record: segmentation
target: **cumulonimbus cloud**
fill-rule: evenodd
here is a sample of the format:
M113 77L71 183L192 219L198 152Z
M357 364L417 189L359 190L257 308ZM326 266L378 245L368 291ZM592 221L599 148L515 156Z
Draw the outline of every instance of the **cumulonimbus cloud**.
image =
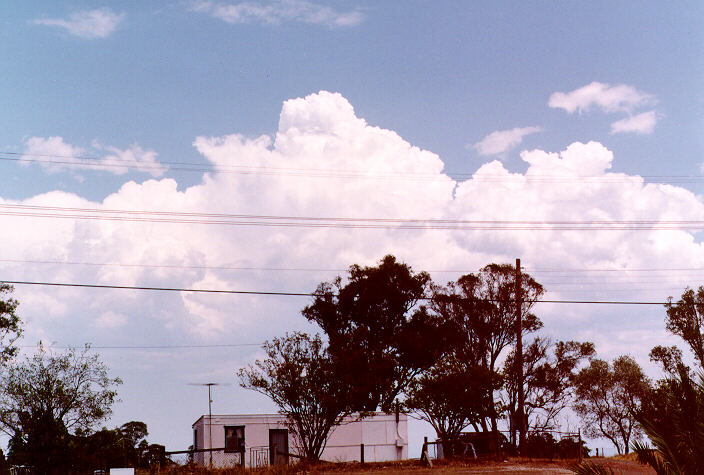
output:
M548 103L549 107L562 109L571 114L575 112L584 113L596 107L607 113L632 111L634 108L654 102L653 96L642 92L629 85L621 84L614 85L598 82L593 82L582 87L567 93L561 92L556 92L551 95Z
M264 2L245 1L236 3L226 3L206 0L192 3L190 10L207 14L231 24L252 23L279 24L285 22L297 22L327 26L331 28L355 26L363 21L363 15L358 11L340 12L328 6L322 5L305 0L275 0Z
M415 146L393 131L365 122L341 94L321 92L283 102L277 131L254 138L238 134L197 137L193 146L214 168L186 185L172 178L126 181L102 200L63 191L51 191L20 200L0 195L0 275L4 280L142 286L164 288L313 292L320 282L332 280L351 264L372 265L389 252L418 270L428 270L440 285L492 262L513 262L519 256L526 271L544 285L553 299L664 301L668 295L679 295L685 285L698 286L701 272L637 272L646 269L704 269L704 250L700 235L688 229L604 229L598 222L671 222L704 219L704 204L695 194L679 186L646 182L640 176L610 171L619 158L599 142L575 142L561 150L522 151L524 171L512 171L496 159L469 171L471 176L456 179L444 172L444 163L439 155ZM175 427L189 428L194 416L184 408L183 398L163 398L164 391L183 393L190 407L197 407L203 392L189 397L186 381L225 381L236 368L262 356L258 344L292 330L319 331L299 314L310 298L274 296L16 285L15 294L25 326L26 345L37 341L131 347L123 352L100 350L116 375L127 375L116 414L124 420L146 410L146 419L166 441ZM656 344L670 344L663 326L663 306L587 305L538 303L534 309L553 338L595 342L600 357L611 359L628 348L643 365L648 363L647 351ZM228 214L265 216L436 219L439 225L404 229L399 226L333 227L282 225L216 224ZM268 401L237 392L230 407L220 402L223 411L260 412ZM501 220L544 224L543 229L498 229L487 224ZM148 350L134 346L247 344L240 347ZM598 223L591 230L560 229L548 223L579 221ZM106 219L109 210L133 210L127 219ZM473 228L447 229L447 220L477 223ZM211 224L197 224L189 213L207 214ZM168 425L149 418L160 411L168 414ZM138 211L163 212L157 220ZM163 391L143 390L157 383ZM72 154L78 147L63 143ZM77 208L91 211L78 217Z
M541 132L543 128L535 126L530 127L516 128L507 130L495 131L485 137L480 141L472 145L472 148L476 149L480 155L499 155L503 154L519 145L525 136L536 133Z
M102 201L91 201L76 194L56 191L17 201L0 198L0 204L91 209L96 219L50 219L0 214L0 228L4 257L46 262L94 262L91 266L0 262L3 273L21 280L80 282L184 288L279 290L308 292L352 263L372 264L388 252L418 269L473 271L490 262L509 262L520 256L526 267L593 269L704 267L704 249L692 231L593 227L589 230L548 225L557 222L623 222L704 220L704 205L696 195L681 187L644 182L641 176L610 172L615 155L599 142L573 143L560 152L533 150L520 153L527 167L523 173L509 171L498 159L483 164L467 179L456 179L446 174L440 156L409 143L393 131L367 124L341 94L322 92L284 102L275 134L251 138L238 134L197 137L195 147L214 167L197 184L184 187L171 177L126 183ZM80 329L83 341L92 341L93 333L107 324L115 325L110 338L135 338L135 333L158 334L165 328L172 339L261 341L289 329L302 327L300 311L305 301L246 296L158 293L124 293L53 289L17 288L26 315L55 339L71 338L76 329L65 323L73 309L81 308ZM351 227L290 225L200 224L179 218L102 219L101 210L154 210L171 217L174 213L222 215L395 219L426 219L477 222L547 223L539 230L524 226L508 230L489 225L452 229L438 225L410 229L395 225ZM629 331L632 323L584 307L590 323L615 334ZM576 296L554 279L544 282L553 297ZM102 315L111 308L126 317L85 322L92 315ZM659 285L683 286L682 276L672 274L659 279ZM580 286L600 284L599 275L581 274ZM572 328L567 336L555 329L558 337L580 338L582 334ZM433 274L440 284L460 274ZM634 276L618 274L610 279L628 284ZM596 334L597 344L610 344ZM311 267L329 269L298 272ZM654 325L663 330L660 317Z
M34 24L62 28L70 34L79 37L89 39L106 38L114 32L125 17L125 13L117 13L108 7L98 8L99 9L77 11L72 13L66 18L40 18L33 21Z

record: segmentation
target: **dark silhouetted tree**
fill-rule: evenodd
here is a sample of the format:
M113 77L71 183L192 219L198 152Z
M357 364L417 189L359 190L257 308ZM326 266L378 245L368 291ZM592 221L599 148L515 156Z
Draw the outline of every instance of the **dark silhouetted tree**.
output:
M704 324L704 287L700 286L697 291L687 288L677 302L673 302L673 298L670 297L666 306L666 326L667 330L676 335L680 336L687 344L693 353L699 365L704 368L704 336L702 333L702 328Z
M573 402L574 390L574 380L581 363L593 356L595 352L593 343L572 341L552 343L549 339L537 337L524 349L524 377L525 413L528 418L528 426L530 430L543 431L555 428L558 415ZM511 352L507 358L504 367L506 393L508 397L507 405L511 414L516 414L518 381L515 367L515 353Z
M704 462L704 402L704 381L700 375L698 382L694 382L684 367L680 367L679 373L664 380L659 381L650 398L643 405L638 419L645 432L656 448L652 449L645 444L637 442L632 446L640 461L649 465L659 474L680 474L701 473Z
M0 429L11 436L9 459L14 463L32 465L41 473L64 473L70 463L69 448L72 433L85 433L111 414L111 407L117 395L115 388L121 382L119 378L109 378L107 368L97 356L89 354L89 346L80 351L71 348L60 354L55 354L40 345L35 354L18 363L13 363L5 368L0 379Z
M346 398L349 388L345 387L332 359L319 336L312 337L302 333L292 333L283 338L276 338L264 344L266 358L240 370L238 374L242 387L256 391L269 397L279 408L280 413L286 416L287 424L306 459L313 462L319 459L326 445L330 431L342 421L351 412Z
M383 258L377 267L350 266L347 281L339 277L332 282L319 284L313 303L303 309L302 314L309 320L318 324L328 337L330 354L339 370L338 377L344 378L349 389L347 398L352 409L361 411L390 410L396 398L421 371L431 366L443 351L442 332L438 330L438 323L419 301L425 296L430 284L430 276L425 272L416 272L390 255Z
M477 274L467 274L443 287L434 288L432 308L444 321L452 322L454 326L454 344L458 349L458 356L484 367L491 373L497 373L500 358L506 349L516 343L516 268L509 264L489 264L481 269ZM521 291L522 305L521 310L523 330L525 334L537 331L543 325L532 311L534 304L544 292L543 287L528 274L522 274ZM494 410L488 417L493 431L497 429L498 410ZM492 407L496 407L493 389L488 389ZM480 423L484 431L488 428L485 420Z
M21 326L21 322L17 313L18 301L9 296L14 291L13 287L0 281L0 365L6 363L16 355L17 348L14 344L21 335L22 331Z
M640 438L642 431L637 419L643 401L649 397L651 389L650 382L638 364L630 356L620 356L614 360L612 365L605 361L597 359L592 360L589 366L580 370L575 377L576 401L573 407L575 411L581 418L585 425L585 434L589 437L605 437L613 443L619 454L628 453L631 440Z
M146 436L148 435L147 426L144 422L132 421L112 430L105 428L87 435L79 434L72 438L71 444L73 451L74 467L86 470L93 468L125 467L148 468L148 462L143 455L141 446L146 443Z
M499 376L482 366L469 364L451 355L446 355L411 384L404 404L406 408L416 414L417 418L428 422L435 430L442 442L445 456L451 457L460 449L459 436L463 429L486 418L492 412L491 401L488 396L490 389L499 389L501 382Z

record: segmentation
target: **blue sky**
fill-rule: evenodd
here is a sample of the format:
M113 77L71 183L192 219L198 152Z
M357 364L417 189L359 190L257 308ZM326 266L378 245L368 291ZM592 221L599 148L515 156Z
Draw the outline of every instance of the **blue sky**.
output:
M369 123L394 130L413 144L440 154L450 171L472 172L481 162L465 147L495 130L537 125L546 130L525 140L525 146L556 149L576 140L603 139L618 156L615 169L644 174L697 174L702 150L701 84L704 74L698 55L702 48L701 6L697 1L673 7L657 3L623 2L549 2L470 4L464 2L334 3L328 5L340 12L359 12L359 24L337 28L300 22L230 24L204 13L190 11L188 2L116 2L109 8L122 19L106 38L89 39L73 36L62 28L34 24L35 19L68 17L72 13L106 6L95 2L23 2L4 5L1 53L4 65L0 88L5 94L0 142L6 150L21 148L24 137L60 135L73 144L87 145L95 139L123 148L135 142L157 151L162 160L193 161L200 159L190 145L196 135L238 132L254 136L274 131L281 102L321 90L340 91ZM647 137L609 136L609 118L598 112L571 117L546 107L548 97L555 91L570 91L593 81L628 84L658 98L659 132ZM51 181L42 180L29 186L18 177L13 197L51 188ZM116 187L116 182L80 185L82 190L97 198Z
M208 213L405 218L579 220L703 220L702 190L704 83L702 6L700 2L387 2L230 1L205 2L7 2L0 6L0 151L0 204ZM700 280L704 272L666 273L665 268L704 266L699 234L690 230L580 233L575 231L413 232L274 231L264 228L34 218L0 215L0 235L7 244L0 257L0 279L308 291L354 262L370 264L391 251L418 268L475 270L486 263L522 257L527 268L577 269L584 274L537 275L558 297L663 299ZM48 290L18 286L30 346L40 339L65 344L127 345L259 342L294 328L310 329L297 313L306 302L191 298L181 295ZM233 382L233 370L257 357L256 349L148 353L105 351L106 360L125 381L114 423L131 418L146 420L155 440L175 449L187 447L203 394L184 385L210 378ZM628 350L646 365L649 347L664 340L661 308L645 311L644 324L635 325L619 310L545 307L544 320L556 338L593 338L606 358ZM287 168L377 173L434 175L434 181L297 177ZM220 412L271 410L266 401L232 387ZM219 266L311 268L311 261L328 272L223 271ZM605 279L597 270L656 268L658 278L635 272ZM525 173L567 181L510 186ZM243 167L255 167L253 174L215 173L212 167ZM666 177L674 186L643 185L639 177ZM37 261L86 262L92 265L42 264ZM487 181L463 179L481 172ZM437 272L438 281L459 275ZM275 169L274 178L261 171L263 166ZM254 143L262 135L270 136L270 143Z

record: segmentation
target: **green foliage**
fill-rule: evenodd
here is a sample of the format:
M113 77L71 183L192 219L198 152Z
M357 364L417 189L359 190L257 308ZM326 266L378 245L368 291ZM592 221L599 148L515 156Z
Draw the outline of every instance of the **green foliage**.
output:
M615 359L611 367L608 362L598 359L592 360L589 366L579 371L574 379L576 391L576 401L573 407L585 424L585 434L590 437L605 437L613 443L619 453L628 453L631 439L638 438L643 433L636 419L641 408L641 404L650 394L650 382L638 364L630 356L621 356Z
M455 282L451 282L445 287L436 287L433 301L436 309L440 314L459 323L474 334L471 341L467 341L467 345L478 345L480 352L476 348L470 351L481 355L490 370L495 370L498 359L505 348L515 343L516 329L516 274L515 267L509 264L488 264L476 274L466 274ZM522 317L523 332L530 333L537 331L542 327L542 323L531 310L536 301L544 292L543 287L528 274L523 274L521 279Z
M664 372L672 376L676 376L679 372L682 369L689 373L690 368L683 363L681 350L675 346L666 347L659 345L651 350L649 354L650 360L660 365Z
M704 367L704 336L701 329L704 325L704 287L700 286L697 291L687 288L677 302L673 303L672 297L669 298L666 306L666 326L667 330L676 335L680 336L688 345L692 351L701 367Z
M688 373L682 370L679 375L660 382L659 386L654 392L653 396L643 408L638 417L645 432L655 447L655 451L642 444L633 444L640 461L649 465L659 474L687 474L704 472L704 376L700 375L699 382L693 382Z
M455 282L449 282L446 287L434 286L431 308L443 322L449 322L449 329L445 326L446 335L445 339L450 349L457 358L469 364L482 367L490 374L498 373L497 363L505 349L516 342L516 268L508 264L488 264L476 274L463 275ZM521 280L521 296L523 303L521 310L524 333L536 332L543 324L531 310L534 304L544 291L543 287L530 276L524 273ZM494 389L490 386L485 387L491 410L479 424L484 431L488 430L486 420L490 421L492 430L496 430L499 409L494 401Z
M108 417L117 394L115 388L122 381L118 378L109 378L106 366L94 355L90 355L87 345L81 352L70 348L65 353L55 354L40 345L35 354L18 363L14 363L5 368L0 379L0 429L11 436L10 457L14 463L34 465L40 472L62 471L68 462L66 454L71 441L71 433L82 434L90 430L100 421Z
M524 374L525 413L528 418L528 429L542 431L554 428L559 414L572 403L574 393L574 381L580 364L594 355L595 351L593 343L572 341L552 343L549 339L538 337L524 348ZM508 355L504 365L504 373L507 377L505 385L508 397L508 406L510 414L516 414L518 384L515 357L515 352Z
M471 423L485 418L492 410L487 391L499 388L501 381L499 376L480 366L468 365L452 356L446 356L411 384L404 404L407 409L416 413L417 417L430 423L443 443L444 454L447 458L452 456L458 443L460 433Z
M21 335L22 331L21 326L21 322L17 313L18 301L8 296L15 290L10 285L0 282L0 364L5 364L17 354L17 348L13 345Z
M348 389L342 382L333 361L319 336L312 337L302 333L294 333L282 338L277 338L265 343L264 347L267 357L239 371L240 383L242 387L256 391L269 397L287 418L287 424L308 461L318 461L325 447L329 433L337 425L351 412L347 401Z
M591 462L585 462L573 468L572 467L572 471L579 475L613 475L616 473L609 467L604 465L598 464Z
M395 399L422 370L432 365L442 351L441 335L436 322L424 307L416 305L424 297L430 284L430 276L425 272L416 273L407 265L396 261L395 257L388 255L375 267L350 266L346 284L339 277L330 283L323 283L318 286L313 303L303 309L302 314L309 320L318 324L328 337L330 354L340 369L338 377L345 378L350 391L346 398L354 410L373 411L379 408L390 410Z
M86 435L76 435L71 438L70 449L73 468L86 470L98 468L121 467L150 468L151 462L150 455L156 445L147 443L146 436L148 435L147 426L144 422L132 421L112 430L104 428L94 433Z

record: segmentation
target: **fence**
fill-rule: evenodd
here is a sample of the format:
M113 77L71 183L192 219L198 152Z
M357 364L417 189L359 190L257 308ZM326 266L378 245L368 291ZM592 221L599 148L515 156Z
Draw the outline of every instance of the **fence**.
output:
M582 458L587 455L588 450L584 447L581 435L581 431L573 432L566 432L554 430L542 430L538 431L527 431L526 438L525 456L532 458L557 459L575 459L581 462Z
M249 448L250 454L250 467L254 468L267 467L270 463L270 448L267 446L258 446Z
M180 467L193 466L211 467L221 469L241 467L244 465L244 452L233 452L225 451L224 448L215 448L213 449L202 449L167 452L165 454L170 464Z
M421 452L421 459L427 461L432 465L432 460L442 459L449 455L473 457L507 455L518 455L518 446L511 441L511 431L468 432L461 433L457 440L452 441L451 447L443 447L441 440L429 441L426 436ZM584 447L580 432L566 432L551 430L543 430L541 431L528 431L526 435L526 445L523 453L525 457L547 459L574 459L580 461L586 455L589 450Z

